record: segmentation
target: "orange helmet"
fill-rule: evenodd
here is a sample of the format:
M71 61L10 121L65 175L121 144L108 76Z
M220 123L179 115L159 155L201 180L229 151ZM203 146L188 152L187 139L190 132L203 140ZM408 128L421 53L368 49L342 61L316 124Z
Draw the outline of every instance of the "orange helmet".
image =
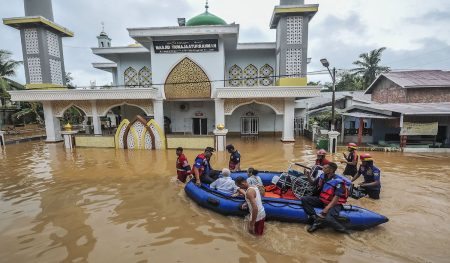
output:
M354 143L349 143L347 146L348 148L357 149L358 146Z
M361 161L373 161L373 159L371 155L372 154L366 153L360 155Z
M324 156L328 153L323 149L321 149L317 151L317 155L322 156Z

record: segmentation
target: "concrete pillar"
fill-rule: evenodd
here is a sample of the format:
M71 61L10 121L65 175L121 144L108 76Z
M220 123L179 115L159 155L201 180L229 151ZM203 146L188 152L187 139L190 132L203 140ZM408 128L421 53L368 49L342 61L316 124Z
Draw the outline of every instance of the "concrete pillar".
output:
M101 122L99 114L97 108L96 101L91 101L92 111L92 124L94 127L94 135L102 135Z
M162 99L158 99L153 101L154 115L154 119L156 122L160 127L163 132L164 132L164 114L163 105L163 101Z
M218 129L216 128L213 132L215 136L215 147L218 152L222 152L225 151L226 143L226 136L228 132L228 130L226 129Z
M313 144L315 144L316 136L319 133L317 133L319 126L317 122L314 122L312 126L312 140Z
M215 103L215 127L217 128L218 125L221 124L225 125L225 120L224 103L224 99L214 99Z
M328 145L329 152L333 154L337 152L337 138L340 134L339 132L335 131L330 131L328 132L329 140L329 147Z
M46 137L46 142L57 142L62 141L62 139L60 131L60 120L56 117L54 115L52 104L50 101L46 101L42 103L44 104L43 105L45 124L46 133L47 139Z
M364 118L359 118L359 122L358 137L358 145L361 145L362 143L363 132L364 126Z
M71 149L75 148L75 135L79 132L77 131L62 131L61 134L63 135L64 141L64 147L67 149Z
M280 139L284 142L295 142L294 135L294 129L295 109L295 102L294 98L287 98L289 99L285 99L284 108L283 128L282 139Z

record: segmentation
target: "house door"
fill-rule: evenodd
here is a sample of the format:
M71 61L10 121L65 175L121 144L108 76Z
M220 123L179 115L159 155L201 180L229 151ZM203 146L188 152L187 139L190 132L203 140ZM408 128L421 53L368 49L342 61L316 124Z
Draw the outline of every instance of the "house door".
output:
M207 119L205 118L193 118L193 134L196 135L207 135Z
M241 135L258 135L259 133L259 118L257 117L241 117Z

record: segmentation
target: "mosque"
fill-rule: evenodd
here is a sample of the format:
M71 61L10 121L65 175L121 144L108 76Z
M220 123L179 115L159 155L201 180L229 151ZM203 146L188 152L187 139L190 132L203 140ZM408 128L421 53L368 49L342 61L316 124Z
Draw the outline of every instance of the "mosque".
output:
M280 0L280 4L274 7L272 17L268 19L270 28L276 30L275 42L238 43L240 24L229 23L211 13L207 1L204 12L190 19L178 18L177 26L128 28L128 34L135 44L120 47L112 45L112 41L104 30L98 36L98 46L91 51L96 55L109 61L105 63L93 63L94 68L110 72L113 80L112 87L83 89L66 89L62 37L74 37L74 33L54 22L51 0L36 1L25 0L25 17L3 19L4 24L20 30L27 84L27 91L11 91L12 101L41 101L44 107L47 142L62 141L61 117L68 108L75 106L85 114L94 128L94 136L75 135L76 144L80 146L104 146L141 149L170 148L181 146L188 148L200 148L213 142L221 150L228 134L245 135L274 134L281 137L282 142L294 142L294 120L296 100L318 96L322 87L307 86L308 42L308 24L318 10L318 4L305 5L303 0ZM115 136L105 136L101 120L108 115L115 116Z

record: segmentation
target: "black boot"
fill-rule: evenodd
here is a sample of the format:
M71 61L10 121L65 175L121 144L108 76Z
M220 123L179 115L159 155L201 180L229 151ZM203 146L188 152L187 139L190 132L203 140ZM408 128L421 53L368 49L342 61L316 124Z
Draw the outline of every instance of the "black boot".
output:
M317 215L311 215L313 216L309 216L307 222L308 226L309 225L315 224L314 223L317 219Z

